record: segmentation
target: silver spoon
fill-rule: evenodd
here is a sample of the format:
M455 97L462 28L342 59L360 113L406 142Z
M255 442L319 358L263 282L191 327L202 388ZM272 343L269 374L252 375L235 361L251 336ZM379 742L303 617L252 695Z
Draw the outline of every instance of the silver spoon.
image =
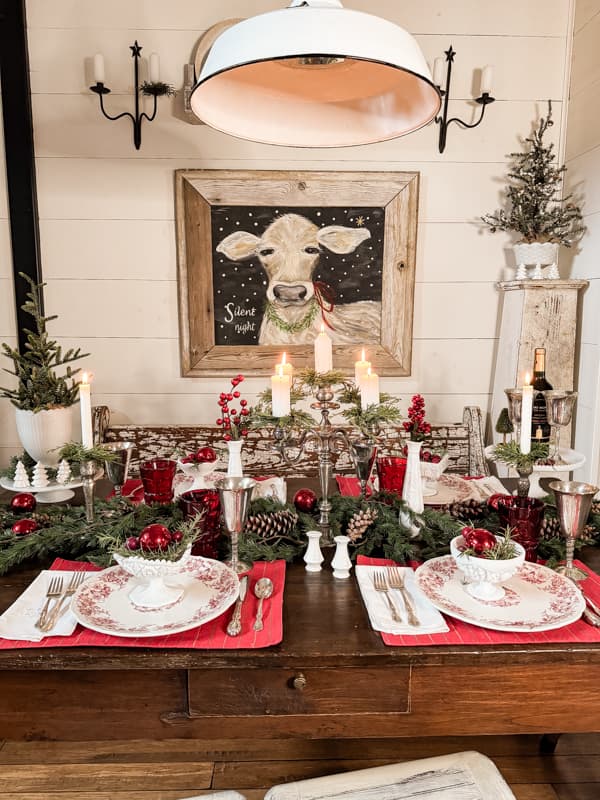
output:
M269 598L273 592L273 582L268 578L261 578L256 583L253 590L255 595L259 600L255 621L252 630L259 631L263 629L263 623L262 612L263 600Z

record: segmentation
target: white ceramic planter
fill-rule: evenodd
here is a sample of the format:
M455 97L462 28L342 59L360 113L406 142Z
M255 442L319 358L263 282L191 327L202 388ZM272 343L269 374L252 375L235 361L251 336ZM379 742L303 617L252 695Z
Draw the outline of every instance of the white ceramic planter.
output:
M244 442L242 438L238 440L231 440L227 442L228 451L229 453L227 475L229 477L243 477L243 470L241 456L241 451Z
M529 244L525 243L513 245L513 249L516 263L520 270L525 266L531 266L535 268L532 278L551 277L559 278L557 265L559 244L555 243L547 242L544 243L534 242ZM548 274L542 277L541 267L549 266Z
M72 418L73 406L40 411L36 413L27 410L15 409L16 426L20 441L25 450L35 461L40 462L46 466L56 467L59 462L58 450L72 438Z

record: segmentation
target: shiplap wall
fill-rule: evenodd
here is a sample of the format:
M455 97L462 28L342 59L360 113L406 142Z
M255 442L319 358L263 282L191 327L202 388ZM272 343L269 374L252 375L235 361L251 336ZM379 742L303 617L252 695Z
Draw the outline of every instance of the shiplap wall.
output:
M508 236L483 233L475 223L479 215L497 208L508 153L519 146L518 134L526 134L552 97L557 121L562 117L571 0L492 1L386 0L348 0L346 6L386 17L414 33L430 62L452 44L456 51L451 113L473 119L476 112L464 101L478 92L478 69L490 62L496 66L495 103L482 126L469 132L453 125L445 154L437 154L437 128L432 126L406 138L380 144L336 150L287 149L241 141L202 126L191 126L173 117L168 101L161 101L157 120L144 128L142 150L135 152L128 122L108 122L99 114L97 98L86 89L92 83L91 58L98 50L106 55L106 83L114 90L106 102L111 113L132 109L132 72L129 46L137 37L146 55L156 50L161 56L161 77L179 88L185 63L202 31L220 20L280 8L286 0L170 0L103 0L27 0L43 266L48 309L60 316L52 329L65 345L79 344L94 355L87 361L95 374L94 401L110 405L115 421L142 423L207 423L215 419L215 398L223 383L217 379L182 379L179 374L173 174L176 168L382 170L419 170L421 177L412 377L384 380L383 387L408 401L414 390L424 393L432 420L459 420L464 404L473 403L488 409L498 329L498 298L494 285L512 262ZM249 379L244 387L251 395L265 387L265 379ZM11 446L17 439L7 422L0 436ZM560 148L562 124L552 130Z
M573 258L572 275L591 280L583 299L580 332L580 360L578 382L578 401L575 440L575 448L586 455L587 463L578 476L597 484L600 480L600 151L600 53L598 46L600 39L600 0L577 0L574 31L567 142L568 187L583 194L585 220L588 230Z

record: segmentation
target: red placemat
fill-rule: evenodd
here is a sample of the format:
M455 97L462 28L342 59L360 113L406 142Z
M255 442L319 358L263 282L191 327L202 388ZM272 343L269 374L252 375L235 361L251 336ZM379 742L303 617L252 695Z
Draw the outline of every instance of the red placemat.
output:
M126 647L196 649L253 649L266 647L280 643L283 635L282 620L283 594L285 579L285 560L272 562L256 562L249 574L248 592L242 607L242 633L234 637L226 635L226 627L233 613L231 608L215 619L199 627L180 633L157 637L123 638L99 633L89 630L78 624L72 636L47 637L40 642L31 642L0 639L0 650L9 649L98 646L103 647ZM255 633L252 629L258 602L252 591L256 581L263 577L269 577L274 583L273 595L263 605L264 629ZM99 571L97 567L86 563L56 559L50 569L65 570Z
M595 628L580 620L558 629L542 632L508 632L485 629L453 618L444 614L444 618L450 630L445 633L425 635L399 635L380 633L385 645L396 646L459 645L531 644L600 642L600 628ZM592 572L579 561L575 561L576 565L586 571L589 577L581 583L582 590L596 603L600 605L600 576ZM396 563L390 560L358 556L357 564L381 566L390 566ZM417 564L410 564L414 568Z
M353 496L357 497L360 496L360 484L357 478L352 476L347 476L337 475L336 480L340 494L344 496ZM366 493L368 497L372 492L371 486L367 485Z

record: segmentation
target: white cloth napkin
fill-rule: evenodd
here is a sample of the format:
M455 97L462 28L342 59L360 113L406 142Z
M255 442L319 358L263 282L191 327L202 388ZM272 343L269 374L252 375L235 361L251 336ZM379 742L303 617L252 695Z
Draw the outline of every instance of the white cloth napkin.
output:
M494 476L486 476L486 477L474 479L469 481L480 496L480 500L484 501L494 494L508 494L506 489L499 479Z
M391 598L399 610L402 617L402 622L396 622L392 619L390 610L383 592L375 591L373 584L373 576L376 571L386 572L386 567L366 565L357 565L356 574L363 601L367 609L371 625L376 630L390 634L407 635L417 635L447 632L449 629L441 613L422 595L415 582L413 569L404 567L398 567L399 571L404 574L405 582L405 587L412 600L415 613L421 624L417 626L412 626L408 624L405 606L400 591L395 589L390 589Z
M46 592L51 579L55 577L63 577L63 590L68 586L74 572L57 570L43 570L29 586L0 617L0 638L28 641L40 641L49 636L70 636L75 629L77 622L70 609L64 610L53 629L46 634L34 626L46 601ZM52 599L51 610L56 601Z

